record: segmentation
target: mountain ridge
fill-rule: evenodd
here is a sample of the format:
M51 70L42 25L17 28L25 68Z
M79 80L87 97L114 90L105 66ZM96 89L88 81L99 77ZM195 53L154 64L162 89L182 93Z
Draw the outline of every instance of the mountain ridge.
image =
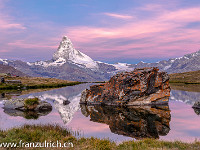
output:
M75 49L70 39L66 36L64 36L61 41L56 52L53 55L51 60L43 61L37 61L32 63L28 62L24 62L19 60L12 60L12 61L5 59L0 59L0 64L6 64L13 67L22 72L26 74L31 76L46 77L51 77L68 80L77 81L102 81L109 80L109 78L118 72L128 71L132 71L136 68L153 67L158 67L162 71L170 73L176 73L192 71L200 70L200 50L194 53L185 55L182 57L165 60L154 63L146 63L141 61L137 64L119 63L114 64L110 64L99 61L95 61L91 58L85 54L80 51Z

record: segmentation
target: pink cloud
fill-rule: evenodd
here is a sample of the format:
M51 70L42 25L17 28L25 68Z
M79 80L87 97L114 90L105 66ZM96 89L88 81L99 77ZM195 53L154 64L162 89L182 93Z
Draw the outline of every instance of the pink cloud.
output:
M15 22L12 17L7 15L5 11L6 8L4 7L6 7L5 4L6 1L0 1L0 30L13 29L21 29L23 30L27 28L20 23Z
M132 19L133 17L134 16L126 15L119 14L111 13L104 13L104 15L115 18L122 19Z
M178 23L185 23L197 21L200 21L200 16L199 18L200 11L200 7L195 7L197 8L192 8L182 9L175 11L171 12L167 12L158 19L160 19L164 21L172 21Z
M153 16L148 17L144 19L137 19L128 23L121 23L121 25L117 27L93 27L85 26L69 27L65 29L66 33L74 42L77 47L81 47L83 49L87 52L91 53L91 57L97 55L92 51L99 52L99 55L104 55L108 52L107 57L116 56L114 57L121 56L134 57L136 58L142 54L147 57L170 57L181 55L188 53L193 52L199 49L199 44L198 40L196 40L200 38L200 31L194 28L194 29L187 28L184 26L195 21L200 21L198 14L200 14L200 7L193 8L187 8L178 10L170 11L164 8L160 13ZM134 41L126 44L116 45L120 38L123 42L123 40L130 40ZM161 7L160 5L156 6L149 6L149 11L150 8ZM113 53L119 51L119 53L113 55ZM182 54L179 52L181 51L185 52ZM113 52L109 56L109 52ZM155 55L156 52L159 55ZM187 53L186 49L189 50Z
M174 8L172 10L161 4L150 4L136 9L137 13L134 13L134 10L127 10L126 13L132 15L125 15L121 13L101 13L103 18L98 19L108 23L109 23L109 26L105 25L100 27L96 26L59 26L53 23L45 22L37 24L31 24L27 30L23 23L18 23L8 16L0 17L0 30L4 32L0 40L1 41L2 37L9 37L4 39L7 44L3 44L0 48L10 50L15 49L16 47L25 49L30 48L46 51L55 51L63 35L67 35L72 41L75 47L90 56L94 59L98 58L118 58L122 57L127 58L161 58L182 56L184 54L196 51L198 50L200 46L199 42L200 32L197 28L184 27L188 24L193 22L200 21L198 14L200 14L200 7L196 6L196 7L180 9ZM105 15L111 17L119 19L117 25L115 21L111 23ZM135 14L148 11L150 15L144 16L141 18ZM23 33L16 39L11 37L16 37L16 34L12 35L15 32ZM28 35L23 34L24 30L29 31ZM21 29L19 30L11 30L9 29ZM51 53L50 52L48 58L50 58ZM33 28L34 32L31 31Z
M0 29L25 29L27 28L23 26L23 25L15 23L10 23L4 20L0 20Z
M48 48L55 49L59 46L50 46L50 43L46 44L48 43L36 43L38 44L32 43L25 43L28 41L18 40L17 41L10 43L8 43L8 45L16 47L25 48Z
M141 10L152 11L158 11L159 9L159 11L162 10L163 10L163 5L157 4L148 4L146 5L137 9Z

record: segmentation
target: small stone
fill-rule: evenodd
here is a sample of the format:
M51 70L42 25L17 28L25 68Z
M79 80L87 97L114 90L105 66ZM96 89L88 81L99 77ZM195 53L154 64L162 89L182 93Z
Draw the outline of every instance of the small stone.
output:
M40 101L36 108L35 107L35 111L48 111L52 110L52 107L50 103L44 101Z
M70 102L69 100L64 100L63 103L63 105L67 105L71 103Z

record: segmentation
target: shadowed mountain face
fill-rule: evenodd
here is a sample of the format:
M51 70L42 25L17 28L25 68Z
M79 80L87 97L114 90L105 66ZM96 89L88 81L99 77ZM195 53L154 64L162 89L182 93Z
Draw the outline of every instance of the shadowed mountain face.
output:
M20 71L11 66L7 65L4 65L0 63L0 73L10 73L11 75L22 76L27 76L27 75Z
M166 106L163 105L158 107L145 106L139 107L135 106L127 107L104 106L97 105L93 106L81 105L81 111L83 115L87 117L90 116L90 121L96 122L103 123L107 124L112 132L116 134L121 135L132 137L136 139L151 138L159 139L159 136L164 136L168 134L170 130L170 126L169 125L171 117L169 107L168 105Z

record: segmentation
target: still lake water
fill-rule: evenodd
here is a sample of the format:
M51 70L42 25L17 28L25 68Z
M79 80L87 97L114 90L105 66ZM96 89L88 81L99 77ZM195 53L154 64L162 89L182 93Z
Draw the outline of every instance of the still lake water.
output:
M198 115L198 111L193 109L192 106L194 102L200 100L200 92L192 92L180 90L172 90L170 99L169 100L169 106L155 107L145 106L147 107L130 107L126 108L114 107L99 107L101 106L88 107L83 105L79 106L79 102L82 90L89 87L92 84L82 84L73 86L56 89L13 97L38 97L42 100L45 100L52 104L53 108L52 112L47 112L43 114L26 114L16 111L7 111L3 109L3 98L0 98L0 129L4 130L15 127L21 126L25 124L58 124L64 127L80 132L81 136L88 137L108 138L113 141L120 142L135 139L141 139L146 137L157 138L164 140L179 140L187 142L191 142L196 139L200 139L200 115ZM67 99L70 101L70 105L63 105L63 100ZM3 93L1 97L5 97Z

